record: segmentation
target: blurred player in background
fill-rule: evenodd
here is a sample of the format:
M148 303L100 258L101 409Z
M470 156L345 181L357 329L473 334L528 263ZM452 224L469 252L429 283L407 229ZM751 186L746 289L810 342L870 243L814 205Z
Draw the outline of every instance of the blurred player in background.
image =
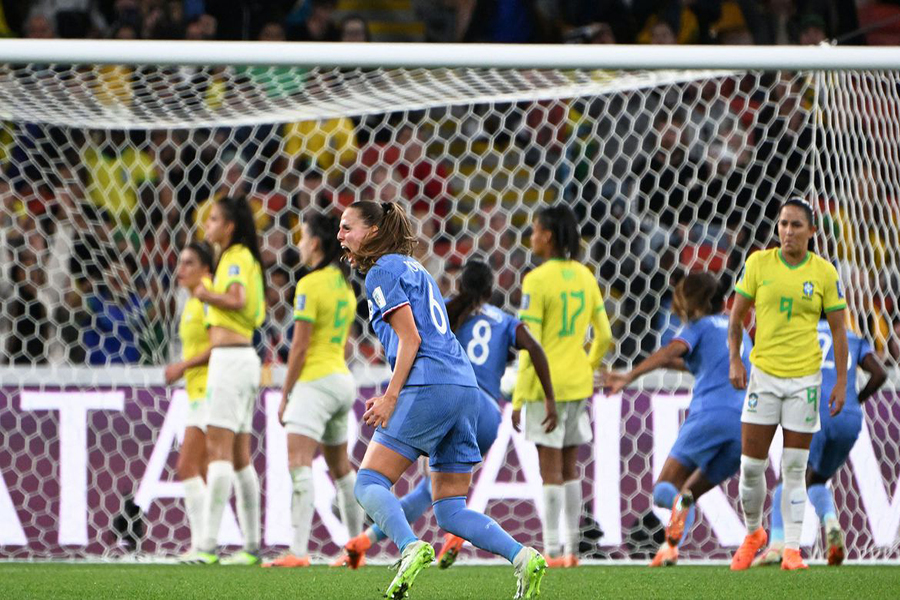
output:
M260 492L257 474L252 464L250 450L252 420L261 374L260 359L252 345L253 332L265 321L265 305L262 263L252 210L245 198L224 197L215 203L205 223L206 240L220 247L221 252L211 291L200 285L194 289L194 296L207 305L207 322L211 347L207 385L208 395L207 430L207 492L204 507L204 539L197 556L198 562L210 565L219 561L215 551L223 510L231 495L232 479L236 481L237 512L244 539L243 550L223 560L223 564L250 565L259 564L260 530Z
M816 229L811 205L802 198L791 198L780 207L777 225L780 247L754 253L746 261L742 275L735 287L736 294L729 325L730 380L736 389L748 389L742 415L742 445L740 493L748 535L733 557L731 570L749 569L758 551L766 545L767 535L762 525L762 514L766 493L765 473L770 444L778 426L782 426L784 443L781 467L784 490L781 509L784 516L784 551L781 564L784 570L806 569L799 547L806 496L806 472L812 437L820 428L819 412L822 356L816 329L820 314L824 311L832 334L836 377L828 402L832 417L841 412L846 398L848 345L846 331L846 304L835 267L808 249ZM754 303L756 308L756 339L751 355L753 367L749 380L741 355L744 319Z
M847 399L843 409L838 415L832 417L824 403L820 404L820 417L822 428L813 436L806 473L807 495L825 531L825 538L828 545L827 560L830 566L842 565L845 553L843 534L837 517L832 494L826 483L846 461L858 437L864 421L861 405L879 390L887 378L887 374L868 341L849 331L847 335L849 350L849 370L847 376ZM784 547L784 529L781 509L782 485L778 484L773 498L770 546L754 561L753 566L780 564ZM818 337L824 356L822 367L822 397L829 397L837 378L833 340L827 321L820 320L818 326ZM869 378L862 390L857 393L857 365L869 374Z
M347 435L348 417L356 397L356 385L345 361L345 350L356 310L356 298L340 262L342 251L337 239L339 219L334 216L314 213L302 223L302 236L299 246L301 262L312 271L300 280L296 289L294 305L294 328L279 416L287 431L288 459L292 485L292 522L294 534L290 552L264 566L287 567L309 567L308 546L314 509L314 490L312 476L312 461L320 446L335 485L340 516L352 538L361 533L364 515L354 496L356 477L347 455Z
M489 304L493 291L493 273L486 263L470 260L465 266L460 277L460 292L446 304L450 326L468 356L481 391L476 433L476 441L482 457L486 455L497 436L501 415L497 402L500 397L500 381L504 373L511 348L525 350L530 356L545 393L548 417L547 430L552 431L556 424L556 409L547 360L542 348L518 319ZM412 525L432 504L430 480L426 475L416 487L400 500L408 520ZM336 564L356 568L361 565L364 554L373 544L387 537L376 524L346 545L347 556ZM447 568L453 564L464 542L462 538L448 533L438 558L440 568Z
M397 600L404 599L417 574L434 560L434 550L429 543L416 539L399 500L390 489L408 467L422 455L429 455L434 498L433 507L439 527L470 541L475 546L506 558L515 566L518 582L516 598L537 598L546 563L539 553L517 542L489 517L466 508L472 468L482 459L477 443L477 422L481 394L469 359L450 329L448 315L435 281L411 255L416 242L413 227L402 208L395 203L363 201L352 204L342 215L339 238L353 266L366 275L366 289L371 323L381 342L393 373L384 395L368 399L363 421L377 428L364 456L357 479L356 498L375 522L399 546L402 556L397 574L384 596Z
M695 521L695 503L704 494L736 473L740 467L741 447L741 411L744 394L732 386L728 377L727 316L722 313L724 302L724 289L713 275L706 273L691 273L679 282L673 293L673 310L684 325L671 342L626 373L609 373L603 378L613 394L618 393L637 378L660 368L687 369L695 378L688 416L682 426L653 490L653 500L658 507L673 509L666 531L666 539L649 566L653 567L675 565L678 558L678 549ZM749 370L750 337L744 331L741 357Z
M569 206L558 205L540 210L534 220L531 238L532 253L545 262L524 276L520 317L547 354L558 413L558 426L548 432L549 418L545 395L528 352L520 353L518 378L513 396L513 426L519 431L521 408L527 404L525 415L525 437L537 445L544 499L543 532L544 552L551 567L576 567L582 509L582 485L577 466L578 447L592 440L591 427L586 405L594 390L594 375L613 338L597 281L592 272L577 260L580 253L580 233L575 215ZM561 512L566 527L563 553L559 552L559 516ZM585 342L589 324L593 329L593 340L589 354L585 352Z
M186 512L191 533L191 545L183 560L191 561L201 545L203 505L205 495L206 455L206 420L207 366L210 355L210 345L202 302L192 294L198 286L210 287L214 261L212 248L204 242L192 242L181 251L176 274L178 285L192 293L183 309L179 323L179 333L182 349L182 360L166 366L164 375L168 386L184 377L188 401L188 407L183 440L180 448L176 470L179 480L184 484Z

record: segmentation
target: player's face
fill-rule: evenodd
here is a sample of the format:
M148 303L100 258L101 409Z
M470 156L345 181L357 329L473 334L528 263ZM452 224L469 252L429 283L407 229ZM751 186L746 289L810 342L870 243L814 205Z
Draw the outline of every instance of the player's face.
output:
M233 231L234 225L225 219L222 210L218 204L214 204L211 209L209 215L204 224L205 238L208 242L215 244L221 244L225 243Z
M809 222L805 211L798 206L785 206L779 215L778 228L778 234L783 252L793 255L801 255L807 250L809 241L816 230Z
M199 285L203 274L203 270L200 261L195 252L189 249L185 249L180 254L178 266L176 273L178 284L187 289L192 289Z
M338 235L338 239L352 267L357 267L356 254L365 240L377 227L366 225L357 210L349 207L342 215Z
M301 239L298 248L300 253L301 261L306 267L315 267L315 251L318 245L318 240L311 233L306 223L303 223L301 227Z
M531 247L534 254L542 258L550 255L550 249L551 233L540 225L539 220L535 219L532 224L532 230L530 238Z

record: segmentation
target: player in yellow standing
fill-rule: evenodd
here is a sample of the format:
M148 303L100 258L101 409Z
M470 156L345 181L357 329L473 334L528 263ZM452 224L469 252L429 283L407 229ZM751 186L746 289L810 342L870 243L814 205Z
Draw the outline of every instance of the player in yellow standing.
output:
M513 397L513 425L519 431L521 421L520 412L525 405L525 437L537 445L543 488L544 512L542 518L544 550L550 567L570 567L578 565L577 555L582 507L582 484L577 466L578 447L592 440L590 421L586 408L587 399L594 394L594 375L612 340L611 330L596 277L588 268L577 261L580 251L580 233L575 215L568 206L558 205L540 210L534 220L531 240L532 252L545 262L524 277L520 317L546 352L557 405L558 425L553 431L547 432L543 390L527 352L520 352L518 377ZM565 525L564 550L559 554L559 516L562 512ZM593 328L593 340L589 354L585 352L585 343L589 325Z
M781 467L783 486L781 507L784 520L784 552L781 565L784 570L806 569L799 546L806 501L806 473L811 439L820 426L819 412L822 354L816 330L820 315L824 310L832 334L837 381L828 400L832 416L841 411L846 397L848 344L846 332L846 304L835 267L807 248L816 230L811 205L802 198L790 198L780 207L777 225L780 247L754 253L746 261L743 273L735 288L736 296L729 323L730 380L736 389L747 389L742 415L742 449L740 479L740 494L748 535L733 557L731 570L748 569L757 553L767 543L767 535L761 523L766 491L765 473L769 448L777 427L782 426L784 443ZM753 368L748 382L745 367L740 357L744 320L752 304L756 306L756 339L750 358Z
M357 476L348 459L347 438L348 417L351 413L356 396L356 386L345 360L345 348L356 311L356 298L341 264L342 250L338 241L339 217L314 213L303 222L299 247L302 263L312 271L299 281L295 295L293 335L279 416L287 431L288 457L292 486L292 520L294 536L289 553L265 565L275 567L309 567L308 546L314 508L314 490L312 478L312 461L320 446L336 488L339 513L351 539L361 533L364 515L353 494Z
M261 325L265 316L265 305L262 263L252 210L244 197L225 197L215 202L205 223L206 239L220 248L221 252L211 291L201 285L194 289L194 296L207 305L207 322L211 347L207 386L208 403L207 422L207 492L204 505L203 541L196 555L198 563L211 564L219 561L216 555L217 537L225 504L229 501L233 479L235 484L238 518L244 538L243 550L223 560L223 564L254 565L259 563L260 532L260 493L258 477L250 456L251 428L261 374L261 361L252 344L254 330Z
M179 323L179 334L182 346L182 360L165 366L165 380L169 386L184 376L188 403L184 434L176 468L177 474L184 487L186 512L191 533L191 547L183 560L190 561L200 545L202 533L202 520L205 491L206 459L206 407L207 364L210 354L210 345L202 302L192 294L185 304ZM212 249L205 242L192 242L182 249L176 274L179 285L191 292L201 285L210 287L214 260Z

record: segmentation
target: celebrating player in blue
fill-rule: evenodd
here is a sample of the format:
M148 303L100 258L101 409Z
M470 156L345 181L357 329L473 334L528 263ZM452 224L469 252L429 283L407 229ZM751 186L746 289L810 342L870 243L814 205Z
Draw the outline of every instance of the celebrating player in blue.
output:
M887 379L887 373L875 355L869 342L857 335L851 330L847 332L849 348L846 403L839 415L831 416L825 403L820 404L821 429L813 436L806 475L808 497L821 523L825 529L828 546L827 559L829 565L839 566L844 560L844 543L831 492L827 487L827 482L846 461L858 437L863 424L862 403L875 394ZM784 531L781 507L782 485L778 484L773 497L772 521L769 547L754 561L753 566L781 564L784 545ZM828 397L837 380L831 332L826 320L819 320L818 335L824 358L822 369L822 397ZM857 365L870 375L866 385L857 393Z
M362 201L352 204L342 215L338 237L353 267L365 274L370 321L380 340L393 373L384 395L368 399L363 420L376 429L360 467L355 491L359 503L402 552L399 569L384 596L397 600L405 598L418 573L435 559L433 546L416 538L399 501L390 489L405 470L421 455L430 456L435 516L440 527L467 540L477 547L506 558L515 566L518 583L516 598L536 599L547 564L538 552L517 542L489 517L465 508L473 466L482 460L477 443L477 425L481 394L470 362L450 328L450 322L436 282L411 255L417 239L405 211L395 203Z
M501 397L500 382L505 371L510 349L522 349L529 353L548 400L546 428L550 432L556 427L556 409L547 359L543 349L518 319L488 303L493 292L493 275L489 265L478 261L469 261L463 269L460 280L460 292L446 304L450 325L467 354L482 392L476 431L476 439L481 455L485 456L496 439L501 417L496 401ZM347 554L334 564L356 568L362 565L365 552L375 543L387 537L376 524L349 541L346 546ZM401 504L409 522L414 524L432 503L430 478L424 477L416 487L401 499ZM448 532L438 558L440 568L447 568L453 564L465 540Z
M651 563L652 567L674 565L677 561L679 548L695 520L695 502L702 495L739 471L741 452L741 412L744 396L742 392L733 388L729 379L729 358L727 340L728 316L722 313L725 292L715 277L707 273L692 273L681 280L673 292L673 310L685 324L672 341L626 373L608 373L604 378L612 393L617 393L640 376L659 368L685 368L696 377L689 412L653 489L653 501L658 506L672 509L670 521L666 529L666 539ZM750 337L744 332L742 358L749 371Z

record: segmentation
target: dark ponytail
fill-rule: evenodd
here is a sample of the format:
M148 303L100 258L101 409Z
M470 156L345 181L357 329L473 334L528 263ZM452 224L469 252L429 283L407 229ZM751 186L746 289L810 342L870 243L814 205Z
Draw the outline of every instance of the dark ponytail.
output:
M304 222L310 235L318 239L323 256L322 261L313 267L313 271L332 265L337 266L346 278L348 274L347 265L341 261L342 249L337 237L339 230L339 218L335 215L316 212L305 218Z
M214 252L210 244L204 241L193 241L184 248L195 253L201 265L208 269L211 274L215 271L215 267Z
M260 250L259 241L256 230L254 214L245 196L231 197L226 196L218 200L218 205L223 212L224 218L234 224L234 230L229 247L238 244L245 246L260 265L261 270L265 270Z
M574 212L569 206L562 204L544 208L538 211L536 218L542 227L551 232L553 245L557 256L565 259L578 260L580 253L580 228Z
M377 261L382 256L393 253L411 256L418 241L411 222L404 209L398 204L391 202L378 202L365 200L353 203L347 208L356 210L365 224L370 227L375 226L379 229L366 238L356 255L356 259L361 273L366 273Z
M490 267L484 262L473 260L467 262L462 272L460 280L460 292L447 303L446 307L451 328L454 332L473 314L474 310L490 299L493 289L493 273Z

